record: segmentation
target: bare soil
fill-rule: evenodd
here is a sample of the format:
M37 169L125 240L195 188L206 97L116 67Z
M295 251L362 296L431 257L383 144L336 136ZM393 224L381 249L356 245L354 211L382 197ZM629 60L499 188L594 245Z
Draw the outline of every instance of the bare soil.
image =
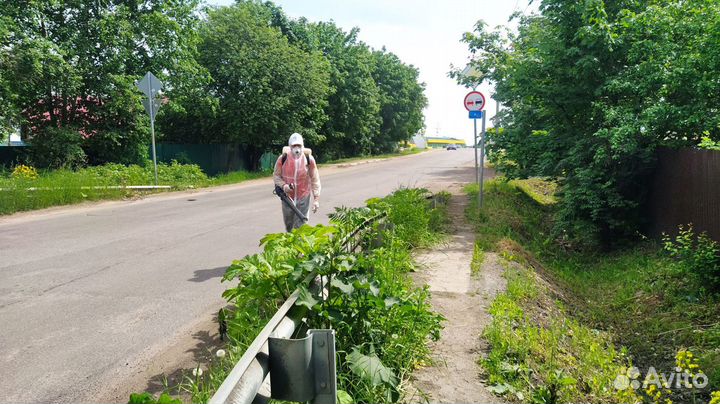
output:
M422 269L415 273L415 281L419 284L426 284L430 287L433 308L447 319L439 341L432 344L433 364L414 372L406 401L413 403L423 402L434 403L499 403L504 402L489 392L481 376L481 368L478 362L487 348L481 339L482 330L492 320L486 310L496 295L505 290L506 284L497 254L487 252L478 275L471 275L471 266L475 237L474 229L466 221L464 211L467 205L467 198L456 183L448 190L453 194L448 209L453 226L450 239L445 244L415 256Z
M134 367L131 378L120 378L115 385L108 386L97 396L92 399L93 402L110 403L127 403L131 393L141 393L146 391L152 393L156 396L170 388L169 393L174 397L178 397L184 402L190 402L190 395L173 389L186 377L191 375L192 370L199 365L205 370L208 362L212 359L215 353L223 344L219 338L216 316L217 312L212 312L200 319L194 324L179 332L164 343L164 347L158 353L147 353ZM129 367L133 364L124 364Z

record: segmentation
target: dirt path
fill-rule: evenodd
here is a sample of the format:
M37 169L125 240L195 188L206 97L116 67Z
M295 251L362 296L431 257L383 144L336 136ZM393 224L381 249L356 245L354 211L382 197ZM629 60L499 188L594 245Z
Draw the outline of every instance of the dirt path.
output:
M480 338L482 331L491 319L486 310L496 294L505 289L505 280L501 275L503 271L496 254L487 252L480 271L478 275L471 275L471 265L475 236L473 229L465 220L464 210L467 205L467 198L456 186L449 189L453 194L449 207L449 214L455 228L448 243L418 255L415 260L422 265L415 278L417 282L429 285L432 295L432 306L447 319L440 340L432 345L434 365L418 370L414 374L409 402L452 403L498 403L502 401L487 390L479 375L481 370L477 362L485 348Z

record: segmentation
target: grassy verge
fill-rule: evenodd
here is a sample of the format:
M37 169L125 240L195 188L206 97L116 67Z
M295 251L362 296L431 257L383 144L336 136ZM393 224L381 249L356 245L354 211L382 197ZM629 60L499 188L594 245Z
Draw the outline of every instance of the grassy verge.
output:
M552 235L552 205L543 194L549 186L534 181L506 182L496 180L488 183L483 210L471 205L467 215L477 224L478 244L484 251L499 252L514 262L508 273L509 291L493 304L495 318L492 330L486 337L491 343L492 351L485 365L493 385L508 386L505 391L522 392L526 401L545 402L624 402L633 396L618 396L612 380L607 379L615 370L621 373L628 360L639 369L641 382L649 373L650 366L669 375L683 359L683 352L692 352L693 373L702 369L709 378L709 386L701 390L672 387L655 391L631 390L646 402L659 402L668 399L678 402L708 402L710 389L717 389L720 382L720 305L717 296L707 293L685 269L683 264L667 255L659 242L649 241L613 252L579 251L564 248ZM539 303L553 309L544 315L532 308ZM619 354L613 345L627 347L628 357ZM478 192L475 186L466 189L472 196ZM548 396L555 389L557 394Z
M506 261L507 292L498 296L491 305L489 311L494 318L483 334L492 348L488 357L481 361L487 373L491 390L522 402L536 403L617 402L633 403L637 398L632 390L617 391L610 388L618 374L624 373L628 360L624 353L616 350L607 334L581 324L567 313L559 295L513 252L516 248L511 241L504 240L503 255L515 261Z
M133 165L108 164L101 166L84 168L75 171L69 170L36 171L21 165L13 172L0 172L0 215L11 214L17 212L90 201L132 198L142 193L163 192L159 190L137 190L117 188L123 186L150 185L154 184L154 171L151 164L144 167ZM158 164L158 176L160 185L170 185L174 190L207 187L241 182L270 175L263 172L255 173L239 171L208 178L197 165Z
M418 289L406 274L413 269L411 252L414 247L429 246L441 238L438 233L447 220L443 218L448 194L440 194L429 201L425 190L402 189L385 198L369 200L366 208L338 209L331 217L331 226L304 226L291 233L271 234L262 239L263 252L235 261L228 269L223 279L232 285L223 295L232 307L222 315L227 321L228 343L212 363L202 365L187 375L185 382L170 389L171 393L188 395L192 402L207 402L261 329L283 301L299 286L302 291L295 308L304 310L300 336L309 328L333 328L336 334L339 401L365 403L396 402L402 398L404 386L411 372L420 364L429 362L428 341L439 337L442 318L431 311L428 288ZM362 239L363 252L348 253L336 243L368 218L377 216L381 211L387 215L387 222L376 224ZM329 290L325 298L305 287L300 281L312 272L327 276Z
M154 173L151 163L143 167L135 165L127 166L117 164L109 164L101 166L92 167L76 170L55 170L39 171L21 169L23 175L13 175L13 172L0 168L0 215L6 215L18 212L91 201L131 198L144 194L168 191L150 189L140 190L111 188L125 186L154 185ZM209 187L239 183L249 180L271 176L271 171L256 172L240 171L209 177L197 166L177 163L167 164L160 163L158 167L159 184L170 186L175 190ZM345 163L362 160L396 157L421 153L423 150L413 148L396 153L372 156L366 156L337 160L325 163L319 166L332 164Z
M209 177L207 182L200 184L200 186L206 187L224 185L240 183L245 181L272 176L272 171L266 171L252 172L246 171L235 171L233 172L220 174L213 177Z

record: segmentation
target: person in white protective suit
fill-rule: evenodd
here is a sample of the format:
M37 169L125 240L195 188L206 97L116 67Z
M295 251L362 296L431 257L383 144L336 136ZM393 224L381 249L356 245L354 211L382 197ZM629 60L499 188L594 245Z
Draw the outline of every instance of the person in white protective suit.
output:
M312 195L312 210L315 214L319 207L319 201L321 189L320 178L316 162L310 149L305 148L302 136L298 133L294 133L289 137L288 146L283 148L283 152L276 161L274 172L274 185L281 187L298 209L307 217L310 209L311 197ZM301 226L304 222L290 207L282 202L282 210L286 231L290 231Z

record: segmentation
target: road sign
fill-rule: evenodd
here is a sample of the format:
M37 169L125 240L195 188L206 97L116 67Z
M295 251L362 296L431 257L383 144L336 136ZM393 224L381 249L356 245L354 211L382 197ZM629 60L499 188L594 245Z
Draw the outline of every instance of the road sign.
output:
M465 96L464 103L465 108L469 111L483 111L485 104L485 98L483 94L477 91L472 91Z
M163 83L154 75L149 71L141 80L135 83L138 88L149 98L154 98L158 96L158 92L162 90L164 87Z
M148 114L154 119L161 105L161 100L157 97L153 99L152 104L152 112L150 109L150 100L146 98L142 100L142 104Z
M469 111L469 118L472 119L482 119L484 112L485 111Z

